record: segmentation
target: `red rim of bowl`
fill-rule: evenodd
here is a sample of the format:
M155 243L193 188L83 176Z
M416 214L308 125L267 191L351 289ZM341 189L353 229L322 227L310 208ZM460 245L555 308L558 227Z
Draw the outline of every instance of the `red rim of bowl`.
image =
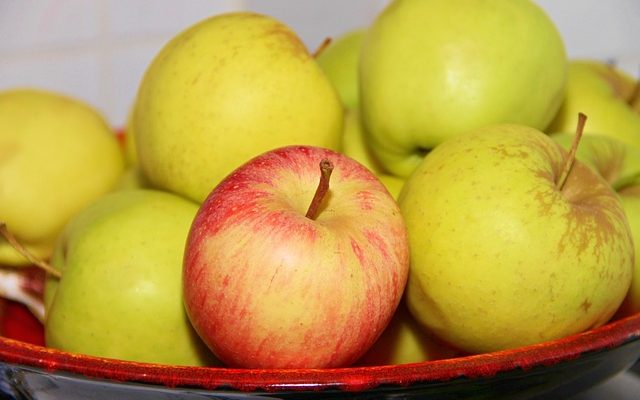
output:
M640 339L640 312L595 329L553 341L504 351L410 364L322 369L283 369L279 370L208 367L187 367L133 362L74 354L6 338L0 338L0 361L38 368L51 372L70 372L94 378L176 387L234 390L243 392L254 391L314 391L329 390L364 391L383 385L407 386L422 382L442 382L457 378L490 378L499 373L517 369L527 370L537 366L550 366L562 362L576 359L585 353L611 349L628 342Z

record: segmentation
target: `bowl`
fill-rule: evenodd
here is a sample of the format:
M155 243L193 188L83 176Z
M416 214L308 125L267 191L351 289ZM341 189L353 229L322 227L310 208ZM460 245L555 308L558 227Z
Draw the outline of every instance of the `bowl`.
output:
M35 398L62 398L67 399L106 398L227 399L284 398L324 399L331 398L404 398L457 399L478 398L501 399L511 398L524 399L544 395L549 398L565 398L590 388L633 366L640 358L640 313L613 321L601 327L557 340L510 350L412 364L322 369L300 369L276 370L209 367L188 367L132 362L75 354L47 348L42 345L41 325L29 321L29 315L20 304L6 301L0 326L5 337L0 338L0 394L10 399Z

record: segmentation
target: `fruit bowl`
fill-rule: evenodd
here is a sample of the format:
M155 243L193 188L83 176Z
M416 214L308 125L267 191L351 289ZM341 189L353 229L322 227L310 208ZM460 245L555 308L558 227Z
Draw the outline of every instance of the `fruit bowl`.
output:
M526 398L540 395L561 398L583 391L631 367L640 357L640 313L613 321L602 327L554 341L505 351L410 364L351 368L274 370L186 367L130 362L69 353L43 347L40 326L29 321L29 314L19 304L6 301L3 308L1 329L4 337L0 337L0 393L7 398L21 398L26 393L34 397L61 398L149 398L192 399L213 398L234 399L264 397L271 398L408 398Z

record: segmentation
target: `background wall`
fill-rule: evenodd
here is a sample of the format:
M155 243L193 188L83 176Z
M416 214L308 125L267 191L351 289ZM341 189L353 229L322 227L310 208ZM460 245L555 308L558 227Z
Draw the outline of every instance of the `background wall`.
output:
M0 0L0 90L21 86L34 86L59 91L85 100L103 112L114 126L121 126L125 120L140 79L151 59L168 40L182 30L207 16L231 10L253 10L271 15L290 25L301 37L310 49L314 49L327 36L334 37L348 30L368 25L385 5L386 0L128 0ZM570 56L614 60L631 74L638 75L640 68L640 47L636 44L640 35L640 0L537 0L555 22L564 38Z

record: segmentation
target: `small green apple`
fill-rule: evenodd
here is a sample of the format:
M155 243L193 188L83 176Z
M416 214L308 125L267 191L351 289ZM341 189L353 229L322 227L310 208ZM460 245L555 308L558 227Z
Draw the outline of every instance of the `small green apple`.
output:
M373 172L379 174L385 172L382 166L372 153L361 123L359 112L356 108L346 111L345 116L344 128L342 135L342 152L346 155L356 160Z
M137 189L152 188L141 169L136 165L131 165L125 169L114 189L115 190L124 190Z
M397 0L390 3L367 30L360 54L360 101L363 123L371 137L371 146L376 156L390 173L407 178L429 150L451 137L488 124L505 122L521 124L544 130L556 113L564 95L567 59L562 38L552 21L543 10L529 0Z
M384 173L376 175L395 199L398 199L402 189L406 181L406 179L391 175L389 174Z
M144 174L155 187L180 194L199 202L203 201L213 187L238 166L265 151L285 145L304 144L339 150L343 119L343 108L336 91L297 35L286 25L270 17L248 12L237 12L218 15L199 22L176 36L166 44L149 66L141 82L134 108L133 125L139 161Z
M611 136L631 145L640 148L640 113L629 103L635 86L634 80L620 70L610 65L592 60L573 60L569 63L567 93L562 105L552 124L548 127L547 132L573 132L574 117L579 111L589 115L589 123L585 134L595 133Z
M594 134L582 138L575 157L593 168L617 191L628 219L634 243L635 254L640 256L640 150L613 137ZM635 269L630 289L625 300L620 309L620 315L629 315L640 312L640 257L636 256ZM574 135L564 133L551 135L554 139L566 149L571 147Z
M359 117L359 113L357 109L350 109L345 114L345 121L342 139L342 152L346 155L356 160L373 172L382 182L392 195L393 197L397 199L404 183L405 179L393 175L385 171L371 151Z
M406 306L403 301L398 307L390 323L377 341L357 363L357 365L396 365L457 357L462 353L436 339L422 328L407 310Z
M408 307L413 316L439 338L466 352L477 353L517 347L555 339L603 325L612 317L624 299L631 282L634 265L634 248L628 221L618 195L600 175L577 159L574 163L565 150L541 131L520 125L498 123L450 139L428 154L403 187L399 202L409 232L411 265L406 294Z
M102 115L87 104L55 92L24 88L0 92L0 219L25 247L36 256L43 259L50 257L55 239L70 218L91 202L114 188L124 169L123 156L116 137ZM6 241L0 237L0 264L11 265L20 265L30 263Z
M364 29L356 29L347 32L335 39L317 58L318 63L329 79L337 90L343 105L348 109L357 109L359 104L358 68L360 48L366 32Z
M190 325L182 301L182 257L188 231L198 208L197 204L170 193L150 190L129 190L111 193L101 198L78 214L66 227L57 244L52 265L63 273L60 280L49 276L45 290L45 338L47 346L72 352L133 361L186 365L206 365L216 362Z

